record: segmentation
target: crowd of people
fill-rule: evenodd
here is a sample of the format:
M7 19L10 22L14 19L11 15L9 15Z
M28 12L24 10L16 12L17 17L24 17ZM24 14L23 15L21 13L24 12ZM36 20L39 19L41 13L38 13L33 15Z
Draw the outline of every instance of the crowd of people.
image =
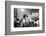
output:
M33 17L30 17L26 14L25 13L21 19L20 17L20 19L15 16L14 17L15 21L14 19L14 27L35 27L39 26L39 22L38 24L39 20L39 17L36 15L32 16L34 15L30 15ZM32 12L32 14L33 14L33 13Z

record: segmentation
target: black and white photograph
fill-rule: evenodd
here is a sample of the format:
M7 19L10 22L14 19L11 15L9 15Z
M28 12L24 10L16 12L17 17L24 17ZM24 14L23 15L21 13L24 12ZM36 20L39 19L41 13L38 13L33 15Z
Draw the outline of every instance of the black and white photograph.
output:
M42 7L36 6L28 6L16 5L11 5L11 31L26 31L31 30L31 31L34 30L41 30L42 28L41 24L42 26L42 13L41 15L42 11ZM41 17L41 18L40 19L40 17ZM28 28L28 29L27 30L27 28ZM17 30L17 29L18 29L19 30Z
M37 33L43 33L44 31L44 23L45 25L44 21L45 23L44 18L45 14L44 16L44 9L45 11L44 7L44 3L40 3L30 2L23 2L11 1L7 1L4 3L6 3L5 7L6 5L5 11L6 9L5 16L6 20L5 18L6 22L5 20L6 24L6 26L5 24L6 28L5 31L6 29L6 34L12 35L19 34L27 34L32 33L30 34Z
M39 27L39 9L35 9L23 8L14 8L14 25L15 29L17 27Z

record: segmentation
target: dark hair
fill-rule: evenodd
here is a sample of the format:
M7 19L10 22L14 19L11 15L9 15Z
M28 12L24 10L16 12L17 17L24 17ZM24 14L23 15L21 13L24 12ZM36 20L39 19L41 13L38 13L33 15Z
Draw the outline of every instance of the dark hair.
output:
M18 21L19 21L18 17L17 20Z
M23 16L23 18L28 17L25 13Z

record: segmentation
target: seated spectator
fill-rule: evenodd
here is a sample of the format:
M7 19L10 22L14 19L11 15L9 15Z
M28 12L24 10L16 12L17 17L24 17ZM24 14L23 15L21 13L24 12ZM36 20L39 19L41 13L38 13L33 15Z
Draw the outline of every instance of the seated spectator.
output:
M35 23L34 25L36 28L37 24L37 23Z

